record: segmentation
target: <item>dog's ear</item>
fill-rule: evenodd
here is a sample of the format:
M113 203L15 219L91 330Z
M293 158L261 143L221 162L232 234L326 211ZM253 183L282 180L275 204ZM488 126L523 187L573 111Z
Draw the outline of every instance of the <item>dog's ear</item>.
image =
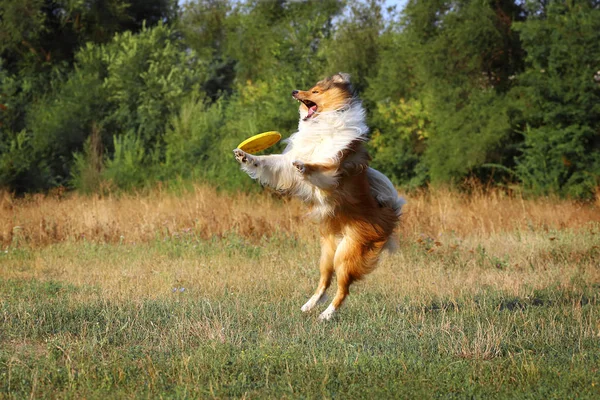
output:
M332 76L332 81L335 83L345 84L349 84L350 82L350 74L341 72Z

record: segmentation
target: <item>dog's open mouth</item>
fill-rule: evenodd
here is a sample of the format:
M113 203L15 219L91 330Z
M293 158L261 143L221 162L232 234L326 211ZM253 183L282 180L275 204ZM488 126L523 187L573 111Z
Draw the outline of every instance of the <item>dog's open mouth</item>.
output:
M308 120L310 118L316 113L318 108L317 104L309 100L301 100L306 106L308 109L308 113L304 120Z

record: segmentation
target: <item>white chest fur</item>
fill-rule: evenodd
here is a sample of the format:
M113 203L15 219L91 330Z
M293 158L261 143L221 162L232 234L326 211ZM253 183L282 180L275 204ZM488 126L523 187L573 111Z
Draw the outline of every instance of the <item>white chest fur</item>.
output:
M365 112L360 102L355 101L345 110L323 113L306 121L300 119L298 131L288 139L288 146L284 152L292 158L308 163L324 163L335 162L341 151L348 148L353 141L367 141L368 128L365 122Z

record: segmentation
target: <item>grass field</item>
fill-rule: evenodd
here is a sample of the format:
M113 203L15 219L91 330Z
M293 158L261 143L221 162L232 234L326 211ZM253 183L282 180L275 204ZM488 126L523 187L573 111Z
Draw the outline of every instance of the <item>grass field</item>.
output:
M496 192L462 195L445 190L408 196L398 253L385 256L377 270L351 289L351 294L333 322L318 322L318 311L305 315L299 311L318 283L318 239L314 225L304 220L302 205L267 195L225 195L200 186L193 191L176 195L158 190L150 195L99 198L55 195L15 199L5 193L0 198L0 398L532 398L600 398L600 202L588 204L552 199L529 200Z

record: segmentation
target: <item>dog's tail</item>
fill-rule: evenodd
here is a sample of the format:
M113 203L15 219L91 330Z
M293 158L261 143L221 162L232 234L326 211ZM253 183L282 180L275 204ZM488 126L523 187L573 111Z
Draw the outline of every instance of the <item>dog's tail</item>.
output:
M390 180L382 173L370 167L367 170L367 178L369 182L371 190L371 193L380 205L391 208L397 216L399 218L402 214L402 208L406 203L405 199L399 195L396 189Z
M371 193L378 203L382 206L391 208L397 217L395 223L396 227L399 223L402 213L402 209L406 202L404 198L398 195L398 192L390 180L382 173L372 168L367 168L367 176L371 189ZM398 240L396 234L391 235L384 248L392 252L396 250Z
M398 196L396 191L396 199L392 201L392 209L394 210L397 217L396 226L398 226L402 212L402 207L406 204L406 200L402 196ZM399 240L398 235L396 231L390 236L384 247L384 249L388 250L391 254L397 250Z
M405 204L406 204L406 200L401 196L396 195L396 199L392 200L390 206L394 211L398 218L398 219L401 217L402 213L402 209Z

